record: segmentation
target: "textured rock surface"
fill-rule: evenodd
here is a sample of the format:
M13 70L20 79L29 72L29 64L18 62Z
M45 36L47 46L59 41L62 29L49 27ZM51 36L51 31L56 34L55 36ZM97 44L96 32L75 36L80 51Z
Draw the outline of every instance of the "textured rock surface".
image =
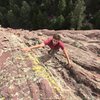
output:
M61 30L57 31L44 29L44 30L31 31L19 29L15 29L6 28L8 29L0 28L0 100L99 100L100 98L100 30L81 31ZM37 44L42 42L43 40L56 33L57 35L56 31L57 32L61 35L62 39L63 43L64 42L69 54L70 58L72 61L72 68L68 69L66 62L66 60L63 56L62 51L59 51L57 55L46 62L44 63L40 62L39 58L42 58L48 56L47 53L48 47L33 50L29 52L23 52L21 49L25 47Z

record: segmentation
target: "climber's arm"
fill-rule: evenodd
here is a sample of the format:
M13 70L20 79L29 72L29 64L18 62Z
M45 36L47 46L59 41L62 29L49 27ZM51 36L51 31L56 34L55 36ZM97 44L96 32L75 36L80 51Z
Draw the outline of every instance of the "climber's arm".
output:
M28 47L23 49L23 51L30 51L32 49L44 47L46 45L43 43L39 44L38 44L34 46Z
M68 65L70 65L70 60L68 54L68 53L65 47L64 46L63 52L65 56L66 59L67 57Z

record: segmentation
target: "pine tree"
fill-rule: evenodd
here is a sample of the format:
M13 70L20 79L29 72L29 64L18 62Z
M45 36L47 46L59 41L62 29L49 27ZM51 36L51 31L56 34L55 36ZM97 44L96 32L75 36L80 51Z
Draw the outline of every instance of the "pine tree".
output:
M36 29L37 29L37 23L36 25L37 21L38 20L36 20L39 9L38 4L37 6L36 2L32 2L31 5L31 15L30 13L31 16L30 17L31 21L32 25L31 23L31 28Z
M50 21L49 27L50 29L54 29L58 26L56 26L57 18L55 17L51 18Z
M6 8L7 7L4 7L0 6L0 24L4 27L5 25L6 27L8 23L7 22L7 18L6 15L7 17L7 12L8 12Z
M83 20L84 22L85 16L84 12L85 10L85 5L84 0L77 0L75 4L75 8L74 9L71 13L71 28L77 29L81 29L82 25Z
M30 14L31 8L29 4L25 1L23 1L22 3L21 12L20 10L20 15L21 19L20 19L22 23L22 27L27 28L29 26L30 22Z
M3 22L3 15L0 11L0 26Z
M13 1L15 0L9 0L9 6L11 10L15 2Z
M94 18L95 28L100 29L100 9L99 12L97 12Z
M0 0L0 6L4 7L8 7L9 3L9 0Z
M57 29L61 29L65 20L66 19L62 16L64 15L60 15L59 17L58 15L56 22L57 20L56 24L58 25L55 25L59 28Z
M20 9L18 5L16 4L14 4L12 8L13 11L16 17L19 17L20 15Z
M15 16L12 10L9 10L7 14L7 20L10 27L14 27L15 23Z
M41 11L39 10L38 14L36 20L37 18L37 26L38 28L42 28L42 24L44 19L43 20L43 15Z
M67 15L68 14L73 10L74 6L73 0L68 0L67 2L66 11Z
M36 21L36 23L38 28L42 28L47 27L45 26L49 23L47 23L48 19L47 21L47 17L46 13L42 12L39 10L39 12L36 18L37 23Z
M70 24L71 15L71 11L72 11L74 7L73 4L74 6L73 0L66 0L66 8L63 15L64 15L65 21L63 25L63 28L66 29L70 29L70 28L71 24L70 26L71 22Z
M51 15L52 13L52 16L55 12L54 3L55 5L54 1L56 0L43 0L41 4L41 5L44 10L45 12L46 10L47 15Z
M61 13L62 15L66 7L66 0L59 0L58 5L58 10L59 16Z

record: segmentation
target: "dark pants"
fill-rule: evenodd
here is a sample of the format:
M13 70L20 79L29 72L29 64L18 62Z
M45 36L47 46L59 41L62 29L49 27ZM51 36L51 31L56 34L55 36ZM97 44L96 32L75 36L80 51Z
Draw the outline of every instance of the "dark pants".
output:
M52 56L56 54L58 51L59 50L54 50L52 49L48 51L48 54Z
M39 58L42 63L45 63L46 62L55 56L55 54L59 51L57 50L52 50L52 49L48 51L48 54L46 54L40 57Z

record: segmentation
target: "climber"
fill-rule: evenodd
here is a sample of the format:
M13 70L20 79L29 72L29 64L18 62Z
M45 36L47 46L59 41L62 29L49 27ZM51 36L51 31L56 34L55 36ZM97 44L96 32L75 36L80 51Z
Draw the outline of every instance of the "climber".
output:
M49 55L54 56L52 55L59 51L60 47L62 49L65 56L66 59L67 57L67 62L70 69L71 66L68 54L66 48L65 49L64 44L61 40L61 39L60 35L56 34L54 34L54 35L46 40L42 43L41 44L37 44L37 45L26 48L23 49L23 51L30 51L32 49L43 47L47 45L51 48L48 52Z

